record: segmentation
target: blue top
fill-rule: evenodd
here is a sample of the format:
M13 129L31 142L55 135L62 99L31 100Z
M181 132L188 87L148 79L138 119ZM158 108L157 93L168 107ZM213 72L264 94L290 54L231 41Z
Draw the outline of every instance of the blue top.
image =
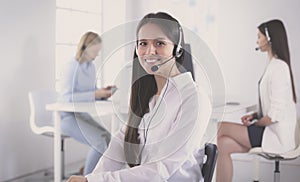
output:
M71 59L73 60L67 62L63 69L62 75L60 79L60 85L61 89L60 96L60 101L65 102L85 102L94 101L95 97L94 93L97 88L96 87L96 73L94 64L91 62L85 62L81 64L75 59Z
M81 64L74 58L66 63L62 70L62 72L60 80L60 89L61 87L59 102L91 102L95 101L95 90L97 89L96 84L96 73L94 64L91 61L85 62Z

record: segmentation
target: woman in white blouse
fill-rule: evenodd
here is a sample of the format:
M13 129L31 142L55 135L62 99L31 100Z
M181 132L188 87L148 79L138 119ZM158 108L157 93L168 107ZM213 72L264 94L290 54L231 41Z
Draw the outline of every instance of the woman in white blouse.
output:
M218 136L218 145L219 153L217 163L217 182L228 182L232 181L233 171L232 160L230 155L233 153L243 153L248 152L250 148L257 147L262 147L263 152L282 154L291 150L295 149L296 145L295 137L296 131L296 97L291 66L288 44L286 31L283 24L280 20L272 20L261 24L258 28L258 38L257 42L258 46L257 50L268 53L269 63L262 77L259 82L259 111L251 115L246 115L241 118L243 125L235 124L226 122L222 122L219 129Z
M128 181L132 182L151 181L155 182L164 181L180 182L185 181L200 181L202 177L199 165L201 158L193 153L200 148L199 144L210 116L211 110L210 102L206 93L195 84L189 72L183 73L180 72L180 65L184 59L183 52L184 38L182 28L176 19L165 13L160 12L155 14L152 13L145 16L140 22L137 28L137 43L134 55L131 93L130 102L130 110L127 125L122 128L117 134L113 136L110 145L93 172L85 177L77 176L72 176L68 181L75 182L87 181L91 182Z

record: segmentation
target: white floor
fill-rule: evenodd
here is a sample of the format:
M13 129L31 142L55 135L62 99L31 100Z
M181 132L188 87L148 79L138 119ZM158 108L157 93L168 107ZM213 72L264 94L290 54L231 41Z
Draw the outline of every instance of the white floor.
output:
M13 179L8 180L2 182L53 182L54 180L53 169L47 169L39 171L33 173L17 177ZM67 177L77 173L79 173L80 168L84 165L84 161L79 161L81 162L74 163L66 166L65 169L65 176ZM66 182L67 180L68 179L64 179L63 182Z
M254 164L252 161L254 156L249 156L245 154L237 154L233 156L234 164L234 173L233 182L252 182L254 174ZM300 157L296 160L292 161L288 161L282 162L280 166L281 178L281 182L300 182ZM47 170L41 171L25 176L13 179L6 181L2 182L53 182L53 169L49 169ZM265 159L260 158L260 169L259 167L260 175L260 182L272 182L273 180L274 163L270 161L266 161ZM77 172L79 172L79 170L83 165L85 161L81 161L70 165L67 165L65 174L68 176ZM62 181L66 182L66 180Z
M242 154L236 154L233 158L234 171L233 182L249 182L253 181L253 179L255 172L255 167L254 162L251 162L255 159L252 155ZM280 181L283 182L299 182L300 180L300 158L297 159L292 161L286 161L280 162ZM269 161L259 157L260 162L259 163L259 181L262 182L272 182L273 180L274 171L275 167L274 161Z

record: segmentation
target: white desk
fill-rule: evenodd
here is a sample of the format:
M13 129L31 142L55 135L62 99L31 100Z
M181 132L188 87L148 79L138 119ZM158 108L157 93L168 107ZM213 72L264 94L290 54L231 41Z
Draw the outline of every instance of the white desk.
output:
M214 107L213 109L212 116L212 120L215 121L220 122L225 121L237 123L242 124L241 121L241 117L246 114L255 111L257 107L256 104L248 102L242 102L237 105L234 105L229 103L224 106Z
M113 103L110 101L96 101L98 102L85 103L87 102L75 103L55 103L46 105L46 109L54 112L54 181L57 182L61 182L61 163L60 165L61 157L60 149L61 143L61 136L60 123L61 121L59 112L83 112L88 113L92 116L103 116L112 115L116 112L114 112Z
M212 110L212 114L206 130L205 134L201 143L212 142L212 143L216 143L217 139L218 125L218 123L223 121L236 123L241 124L242 124L241 119L242 116L255 110L256 110L256 104L251 102L242 102L238 104L240 105L232 105L228 104L219 106L214 106Z

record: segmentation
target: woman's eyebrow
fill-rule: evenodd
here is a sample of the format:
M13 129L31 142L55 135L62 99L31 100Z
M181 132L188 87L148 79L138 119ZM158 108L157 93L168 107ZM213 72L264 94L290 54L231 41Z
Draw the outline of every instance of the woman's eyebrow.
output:
M163 37L157 37L159 38L149 39L144 38L142 39L138 39L138 41L143 41L152 40L156 40L167 41L167 39Z
M167 41L167 39L163 37L159 37L154 40L162 40Z

